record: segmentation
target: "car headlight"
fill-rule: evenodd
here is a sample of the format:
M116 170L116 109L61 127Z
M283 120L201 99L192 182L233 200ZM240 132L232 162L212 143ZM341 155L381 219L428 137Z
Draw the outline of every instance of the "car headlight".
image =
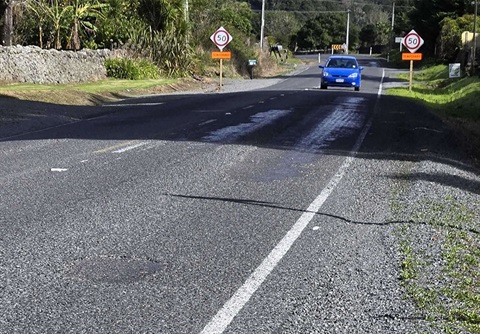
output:
M331 76L330 75L328 72L324 71L323 74L324 78L325 77Z
M357 78L358 77L358 73L356 72L355 72L351 74L347 77L352 78Z

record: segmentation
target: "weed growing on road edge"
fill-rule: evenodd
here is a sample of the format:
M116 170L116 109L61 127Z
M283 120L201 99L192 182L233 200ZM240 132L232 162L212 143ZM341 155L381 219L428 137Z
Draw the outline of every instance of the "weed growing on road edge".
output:
M401 265L401 277L409 297L413 299L421 311L425 312L427 319L436 327L441 327L445 333L480 333L480 231L478 231L478 218L469 208L451 195L437 200L422 200L415 205L416 211L410 211L411 220L399 229L398 234L400 238L400 249L403 259ZM423 241L431 239L427 242L419 243L416 236L426 230L430 230L423 237Z

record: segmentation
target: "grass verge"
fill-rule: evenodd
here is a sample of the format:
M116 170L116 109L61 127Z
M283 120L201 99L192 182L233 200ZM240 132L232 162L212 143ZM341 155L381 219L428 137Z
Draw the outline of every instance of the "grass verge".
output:
M480 165L480 78L476 76L453 79L448 78L448 65L436 65L414 72L414 82L411 93L406 87L388 89L386 94L399 96L423 101L431 111L440 116L443 120L451 125L456 131L459 142L464 146L476 163ZM398 77L408 81L409 74L403 74Z
M426 319L428 327L418 322L417 333L480 334L480 202L476 193L466 194L458 189L445 189L432 185L428 186L429 191L418 193L420 188L416 187L418 181L410 179L408 176L416 173L417 162L404 162L399 172L404 178L397 180L391 189L390 200L390 207L393 220L405 222L396 228L396 236L399 242L398 247L401 257L399 264L400 278L408 298L416 304L422 319Z
M423 209L412 214L409 224L404 225L400 231L400 248L403 258L401 265L401 278L406 289L408 295L425 315L435 329L445 333L480 333L480 232L477 221L478 216L457 199L450 195L442 199L424 200L417 204ZM431 242L420 244L415 241L419 226L427 226L422 232L429 231Z
M114 100L143 95L184 91L195 90L207 87L211 88L218 84L218 79L215 77L204 77L199 80L192 78L167 78L136 80L110 79L86 83L64 84L0 83L0 96L16 98L23 100L43 102L66 105L97 105ZM284 75L294 70L302 61L291 56L285 61L276 60L272 55L266 55L267 58L271 64L261 71L260 75L255 72L255 78L266 78ZM236 77L241 78L234 71L233 66L225 66L224 69L231 71L223 74L229 77ZM217 68L212 66L210 73L214 73Z
M116 99L139 95L166 92L194 88L202 83L192 79L162 79L130 80L108 79L95 82L72 84L44 85L24 83L5 84L0 86L0 96L4 96L33 101L70 105L87 105L98 104Z
M420 71L416 72L414 77L415 81L412 87L412 93L406 88L392 88L387 91L388 94L406 97L416 99L423 101L433 110L442 116L450 118L459 118L476 122L480 121L480 83L480 77L468 77L457 79L448 79L448 67L445 65L436 65ZM398 76L404 80L408 80L408 73Z

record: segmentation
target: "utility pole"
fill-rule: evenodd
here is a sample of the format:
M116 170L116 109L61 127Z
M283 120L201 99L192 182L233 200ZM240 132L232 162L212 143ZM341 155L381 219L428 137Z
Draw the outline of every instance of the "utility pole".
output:
M390 60L390 53L393 48L394 42L394 31L395 13L395 1L393 1L392 8L392 16L391 23L390 38L389 49L387 55L387 62L391 61Z
M475 73L475 62L476 58L477 38L477 24L478 4L478 0L475 0L474 9L474 22L473 37L473 41L472 60L472 68L471 66L472 77Z
M395 17L395 1L393 1L392 10L391 28L391 32L393 36L394 25Z
M260 43L260 47L263 52L263 46L264 34L265 16L265 0L262 0L262 4L261 19L261 26Z
M348 54L349 52L349 39L350 21L350 11L348 8L347 13L347 24L346 41L346 48L345 53Z

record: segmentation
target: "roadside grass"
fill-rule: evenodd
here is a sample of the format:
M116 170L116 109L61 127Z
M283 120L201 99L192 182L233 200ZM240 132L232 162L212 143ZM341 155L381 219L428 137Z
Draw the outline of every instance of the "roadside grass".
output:
M428 329L420 322L418 332L458 334L480 334L480 202L475 195L465 197L454 190L441 194L434 190L423 194L419 201L414 197L418 190L409 175L416 173L417 163L412 161L401 163L400 175L405 176L396 180L392 186L389 196L390 210L393 220L404 222L396 227L395 234L398 241L399 260L399 277L405 290L406 297L416 304L419 316L427 321Z
M26 100L69 105L92 105L99 104L116 99L129 97L137 95L159 92L170 90L176 90L176 86L185 85L185 81L189 84L194 83L177 79L162 79L130 80L108 79L95 82L68 84L40 84L20 83L6 84L0 85L0 96L4 96Z
M448 78L448 65L434 65L418 71L414 72L414 81L411 93L406 87L392 88L386 90L387 95L393 95L421 101L434 113L440 117L454 129L458 143L464 147L466 151L478 166L480 166L480 79L478 76L453 79ZM399 75L399 78L408 81L409 73Z
M434 111L438 114L447 118L460 119L479 122L480 118L480 80L479 76L454 79L448 79L448 67L445 65L436 65L414 73L414 82L411 93L407 88L392 88L387 90L387 94L411 98L423 101ZM408 81L408 74L403 74L398 77Z
M403 259L401 263L401 278L406 289L408 295L416 304L433 326L439 328L446 333L480 333L480 230L478 224L478 216L452 196L439 200L426 200L418 204L422 209L411 215L410 224L404 225L398 232L400 239L400 249ZM415 240L413 222L419 222L432 228L433 233L432 244L425 244L419 245ZM435 259L433 244L441 243L439 258Z
M199 78L169 78L134 80L115 79L111 78L104 80L86 83L54 84L8 83L0 82L0 96L30 101L34 101L66 105L97 105L114 100L122 99L136 96L153 94L195 90L207 86L215 86L219 80L215 77L207 76ZM285 61L281 62L272 55L267 54L264 69L259 73L255 73L256 78L266 78L282 76L294 70L302 61L291 56ZM224 76L241 79L239 75L234 73L232 66L225 66ZM209 73L215 73L218 65L214 62L207 65Z
M74 90L82 92L92 93L115 92L127 91L129 89L147 89L158 86L175 83L177 79L158 79L136 80L107 79L95 82L71 84L42 84L18 83L2 85L0 87L0 93L8 92L31 91L49 91L53 92Z

